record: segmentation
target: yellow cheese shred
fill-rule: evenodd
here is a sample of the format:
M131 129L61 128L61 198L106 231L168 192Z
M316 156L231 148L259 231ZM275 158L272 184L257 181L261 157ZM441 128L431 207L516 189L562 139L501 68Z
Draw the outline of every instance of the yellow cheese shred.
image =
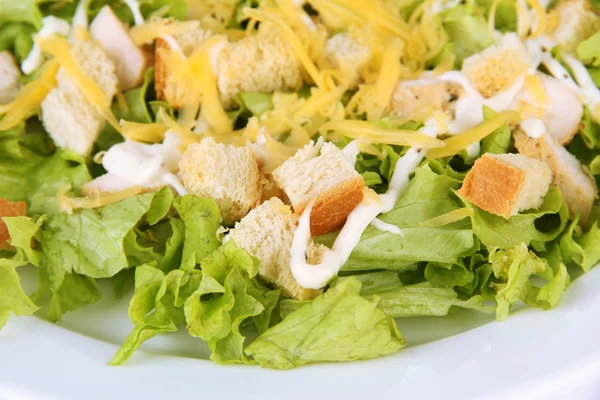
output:
M88 76L82 68L78 65L71 52L67 41L64 37L56 36L46 38L38 39L38 44L42 50L54 56L61 67L65 69L70 77L74 79L78 87L82 92L87 100L94 105L107 121L119 132L121 131L120 126L111 109L111 105L104 92L96 82Z
M187 21L177 22L165 19L160 20L152 20L142 24L136 25L128 32L136 45L148 44L160 37L166 35L177 35L198 29L200 26L200 21Z
M489 10L488 17L488 26L491 33L495 32L495 20L497 9L499 5L501 0L493 0Z
M174 132L179 135L180 139L180 147L184 149L188 147L191 143L195 143L200 142L201 136L196 134L180 125L161 107L158 112L157 116L160 120L170 131Z
M189 93L185 102L185 115L184 120L194 118L200 103L200 95L202 100L202 106L201 115L204 117L216 134L220 135L230 133L234 128L221 103L217 83L217 79L213 70L209 54L210 49L217 44L222 38L216 37L206 42L202 45L184 62L180 64L173 74L174 78L181 85L191 85Z
M121 120L122 131L122 135L129 140L150 143L160 143L164 138L165 131L168 129L167 125L163 123L139 123Z
M366 121L352 120L345 120L341 121L330 121L324 124L319 128L319 132L324 136L329 130L351 138L367 140L373 143L407 146L414 146L422 148L438 148L446 146L444 141L410 130L392 129L370 123Z
M70 184L66 184L60 187L57 195L58 201L61 211L71 214L76 209L92 209L115 203L138 194L143 190L140 186L136 186L117 192L106 194L102 194L96 197L69 197L65 194L71 189Z
M384 115L390 103L390 100L393 93L400 74L400 59L402 47L401 41L395 40L390 43L385 49L382 61L382 65L380 73L375 84L375 96L370 100L374 103L372 107L372 112L368 114L368 119L379 119Z
M460 208L439 216L430 219L419 223L420 226L427 227L439 227L447 225L456 222L473 215L473 210L465 207L464 208Z
M4 131L12 128L29 116L32 111L40 107L41 103L47 95L56 85L56 76L59 66L55 60L51 60L45 64L38 79L28 83L19 91L16 97L12 102L5 105L0 105L0 113L5 115L0 121L0 131Z
M244 14L253 19L263 22L271 23L282 35L290 45L295 55L304 67L314 82L316 86L323 88L325 85L322 75L307 53L300 40L287 24L279 18L267 11L254 9L245 6L244 10Z
M547 15L544 9L541 5L538 0L527 0L532 9L535 11L537 18L537 25L535 31L531 33L530 38L534 38L546 32L548 23Z
M427 151L426 157L432 159L441 158L454 155L471 145L480 141L492 133L498 128L506 124L517 124L520 120L519 113L514 111L505 111L498 114L479 125L466 131L462 134L456 135L444 140L445 146L433 149Z

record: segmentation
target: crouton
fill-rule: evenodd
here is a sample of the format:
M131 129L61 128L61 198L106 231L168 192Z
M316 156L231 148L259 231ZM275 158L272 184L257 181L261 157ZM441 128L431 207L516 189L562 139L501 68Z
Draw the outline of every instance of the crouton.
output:
M190 145L184 153L179 165L184 186L189 192L199 196L213 198L220 209L223 220L227 224L231 224L245 216L251 209L260 204L262 183L257 163L251 150L246 147L238 147L215 142L212 138L205 138L199 143Z
M288 206L284 205L280 199L272 198L254 209L245 217L230 231L229 236L237 246L245 250L260 261L260 269L259 274L264 280L281 288L285 296L302 300L309 300L315 298L321 291L302 288L296 281L291 271L290 264L290 255L297 219ZM314 264L320 262L324 247L312 243L307 247L308 262Z
M539 73L536 76L540 79L543 86L545 98L545 102L540 104L528 90L523 91L518 100L518 108L521 109L523 118L540 118L545 125L547 134L555 138L560 144L564 145L570 142L579 130L579 126L583 115L583 107L575 94L556 79L547 75Z
M0 105L9 103L14 100L19 89L20 69L11 53L7 51L2 51L0 54Z
M248 36L236 42L231 43L219 54L217 71L218 85L223 106L227 109L237 106L236 96L241 91L251 91L271 93L277 90L288 91L298 91L303 84L300 72L300 64L293 52L290 45L277 35L260 34Z
M552 36L561 47L561 49L570 53L575 52L578 44L587 39L600 30L600 16L595 13L591 4L586 0L569 0L559 4L556 9L558 13L559 19L557 26Z
M472 169L468 172L458 193L462 197L484 210L507 219L521 211L539 208L543 203L543 199L548 191L552 178L552 172L546 164L533 158L518 154L505 154L499 155L486 153L474 163Z
M59 147L73 151L85 156L89 155L98 136L105 124L104 118L97 108L87 100L73 79L61 67L57 74L57 87L51 91L42 103L42 121L50 136ZM117 91L118 80L115 65L103 50L91 40L75 43L71 49L73 57L89 78L96 82L106 95L107 100L111 101Z
M344 79L344 83L348 89L355 89L358 85L360 80L359 71L367 65L371 59L373 55L370 48L358 42L352 37L346 33L339 33L326 40L325 53L326 66L334 69L340 71Z
M166 101L172 108L177 109L183 106L184 100L184 94L190 91L186 83L181 83L174 79L173 73L176 66L169 63L168 51L173 50L165 39L159 38L156 40L155 61L155 88L158 99ZM183 53L187 58L191 55L197 47L213 36L212 32L201 29L197 29L174 36L176 42Z
M22 216L26 215L26 203L21 201L19 202L12 202L6 199L0 198L0 249L7 249L11 248L8 242L10 236L6 224L2 221L1 217L9 217Z
M553 184L560 188L565 202L569 209L572 218L577 212L581 212L580 224L586 225L595 200L598 196L598 191L594 179L589 175L580 162L553 138L548 135L535 139L529 137L517 129L514 133L515 145L519 153L535 158L548 164L554 175Z
M310 202L315 201L311 214L311 233L316 236L334 231L342 227L348 215L363 199L364 180L354 169L341 150L331 143L324 143L322 137L317 143L311 142L286 161L273 172L273 176L277 184L285 193L290 200L296 214L300 216Z
M139 86L143 82L145 69L149 66L151 59L150 54L140 47L136 46L134 42L128 33L129 27L121 22L115 14L110 6L106 5L100 11L90 25L89 30L92 37L105 51L115 65L118 79L121 90L126 91Z
M449 111L453 108L454 102L458 99L460 92L460 86L452 82L433 80L406 81L398 81L391 99L391 115L398 117L406 118L425 119L431 116L435 111Z
M519 77L526 73L530 66L531 62L527 49L515 33L509 33L502 37L497 44L493 45L479 53L473 55L464 60L462 68L462 72L467 76L470 81L485 98L491 97L508 88Z

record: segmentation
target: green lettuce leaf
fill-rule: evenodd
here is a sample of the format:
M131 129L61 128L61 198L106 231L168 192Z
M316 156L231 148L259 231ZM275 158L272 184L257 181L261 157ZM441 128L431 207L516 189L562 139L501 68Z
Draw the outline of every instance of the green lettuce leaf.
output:
M473 211L471 218L473 230L483 245L494 247L509 248L524 243L528 246L530 243L541 244L554 240L563 230L569 218L568 210L563 202L560 190L551 188L545 198L542 206L537 210L529 210L518 214L507 220L501 216L497 216L480 209L463 198L464 204Z
M508 0L500 0L497 6L495 16L495 29L504 32L515 32L517 29L517 15L515 3ZM488 15L493 2L492 0L477 0L477 4L483 8L484 15Z
M11 314L18 316L29 315L33 314L38 308L27 295L23 290L20 283L20 278L16 270L17 267L27 264L27 260L18 253L12 258L0 258L0 330L3 328Z
M259 92L251 92L243 91L238 94L238 101L240 104L240 109L247 110L254 116L259 117L265 112L273 109L272 94L263 93Z
M12 23L0 24L0 51L4 51L6 50L12 53L20 64L27 56L33 46L33 36L36 31L32 25L21 22L10 22Z
M508 316L511 305L519 301L523 301L532 306L547 309L557 305L562 294L569 282L569 276L563 264L555 275L546 261L541 259L528 249L525 243L507 249L491 249L489 258L496 278L503 279L503 283L495 283L497 292L496 299L497 303L496 318L501 321ZM549 281L540 288L534 285L530 277L535 276L542 277Z
M188 272L174 269L165 276L164 272L157 268L155 263L139 266L135 271L135 292L131 300L128 313L134 327L121 347L110 362L109 365L120 365L128 360L143 342L161 333L175 332L178 326L184 323L183 305L191 294L199 287L202 276L201 271L197 270Z
M488 313L493 312L494 308L483 304L485 299L482 296L476 295L467 300L460 300L457 293L452 288L445 288L433 287L430 283L426 282L417 284L404 286L387 292L377 294L375 298L379 299L379 307L392 317L437 316L446 316L452 306L470 309Z
M313 362L338 361L346 361L372 358L393 353L405 346L404 342L394 320L379 309L377 299L367 300L360 296L361 284L356 278L349 278L341 281L335 286L314 300L291 313L281 322L265 332L246 348L245 353L264 367L276 369L287 369Z
M242 363L249 362L243 351L245 337L240 331L240 327L245 320L252 317L254 322L258 324L258 330L263 331L268 327L270 315L279 298L279 290L272 291L257 282L252 282L259 269L259 262L243 250L237 247L233 241L229 241L201 262L203 278L197 291L192 294L185 303L185 312L188 330L191 335L199 337L206 341L212 353L210 359L221 364Z
M560 238L560 251L564 261L569 264L574 263L582 268L584 272L587 272L600 261L600 231L598 228L598 221L595 221L585 234L578 225L579 215L571 223Z
M465 58L479 52L495 43L495 41L488 27L487 22L481 15L477 15L473 12L471 7L466 5L460 5L451 9L443 18L443 26L449 38L449 41L452 45L452 50L456 57L456 65L460 67Z
M410 182L406 191L401 197L392 211L379 217L383 221L399 227L402 231L402 235L381 231L372 226L368 227L363 234L359 243L342 269L344 271L353 271L379 269L403 270L412 268L421 261L455 264L460 256L466 256L478 246L467 221L462 221L442 227L423 227L419 223L462 207L453 190L461 186L461 180L446 170L442 173L435 172L432 168L440 169L440 165L430 162L416 169L414 178Z
M119 271L128 267L127 258L124 248L124 240L150 208L154 194L145 194L133 197L96 209L86 209L78 210L71 214L62 213L48 219L42 227L40 240L44 253L44 261L50 270L65 273L76 272L94 278L105 278L113 276Z
M498 154L503 154L508 153L511 144L512 138L511 130L508 125L503 125L486 137L481 142L481 154L489 153ZM496 115L497 113L487 106L483 106L483 111L484 119L486 120Z
M580 60L589 65L596 67L600 67L600 32L597 32L589 38L579 43L576 50L578 56Z
M599 125L593 121L589 108L585 107L583 117L580 125L579 132L579 136L585 144L589 149L600 149L600 125Z
M185 238L183 247L182 264L182 269L187 270L193 270L200 261L209 255L221 245L221 242L217 236L217 230L220 226L220 215L219 210L215 202L211 199L206 199L191 195L186 195L181 197L176 198L173 204L185 226Z
M27 191L29 208L28 213L34 215L40 215L45 214L51 216L58 214L60 211L57 195L60 188L64 185L70 186L75 195L79 195L81 187L92 178L89 173L84 159L77 154L71 152L59 150L53 155L40 161L29 175L26 189Z
M0 26L2 26L6 23L11 22L24 22L33 25L37 30L41 28L43 16L38 6L39 0L23 0L19 1L7 0L2 0L0 3Z
M166 17L171 17L180 20L185 18L187 11L187 4L186 0L140 0L140 11L146 20L157 13L161 16ZM92 19L100 10L105 5L110 5L113 9L116 15L124 22L133 25L134 21L130 8L128 8L123 0L92 0L88 7L88 16Z

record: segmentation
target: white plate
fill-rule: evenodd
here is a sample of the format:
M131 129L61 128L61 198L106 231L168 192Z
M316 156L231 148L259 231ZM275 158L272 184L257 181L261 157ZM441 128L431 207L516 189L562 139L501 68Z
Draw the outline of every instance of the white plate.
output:
M257 367L231 366L225 367L191 357L207 357L208 351L201 341L181 332L152 339L124 367L111 367L106 365L131 327L126 314L126 301L117 301L108 294L100 303L66 315L58 326L34 317L12 318L0 334L0 399L177 399L228 398L285 399L373 398L376 393L378 398L509 399L600 399L600 267L573 283L566 293L560 307L547 312L528 308L511 315L508 320L498 323L470 312L460 312L448 318L401 319L398 325L411 346L394 355L376 360L349 363L313 365L289 371L269 371Z

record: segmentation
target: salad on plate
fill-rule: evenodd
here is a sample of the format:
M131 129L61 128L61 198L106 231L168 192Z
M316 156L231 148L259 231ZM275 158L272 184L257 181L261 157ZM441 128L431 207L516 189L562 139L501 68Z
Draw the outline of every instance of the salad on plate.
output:
M104 296L128 296L132 330L109 364L123 365L145 340L184 329L207 344L213 361L220 364L257 364L266 368L287 369L310 363L368 359L395 353L407 345L401 334L405 317L446 316L460 308L507 318L518 303L546 310L556 307L572 279L581 277L600 260L600 239L597 177L600 167L600 4L587 0L131 0L7 1L0 3L0 328L11 317L35 314L56 323L64 314L98 302ZM20 268L37 268L37 290L31 294L21 287ZM109 281L114 293L103 293L97 282Z

